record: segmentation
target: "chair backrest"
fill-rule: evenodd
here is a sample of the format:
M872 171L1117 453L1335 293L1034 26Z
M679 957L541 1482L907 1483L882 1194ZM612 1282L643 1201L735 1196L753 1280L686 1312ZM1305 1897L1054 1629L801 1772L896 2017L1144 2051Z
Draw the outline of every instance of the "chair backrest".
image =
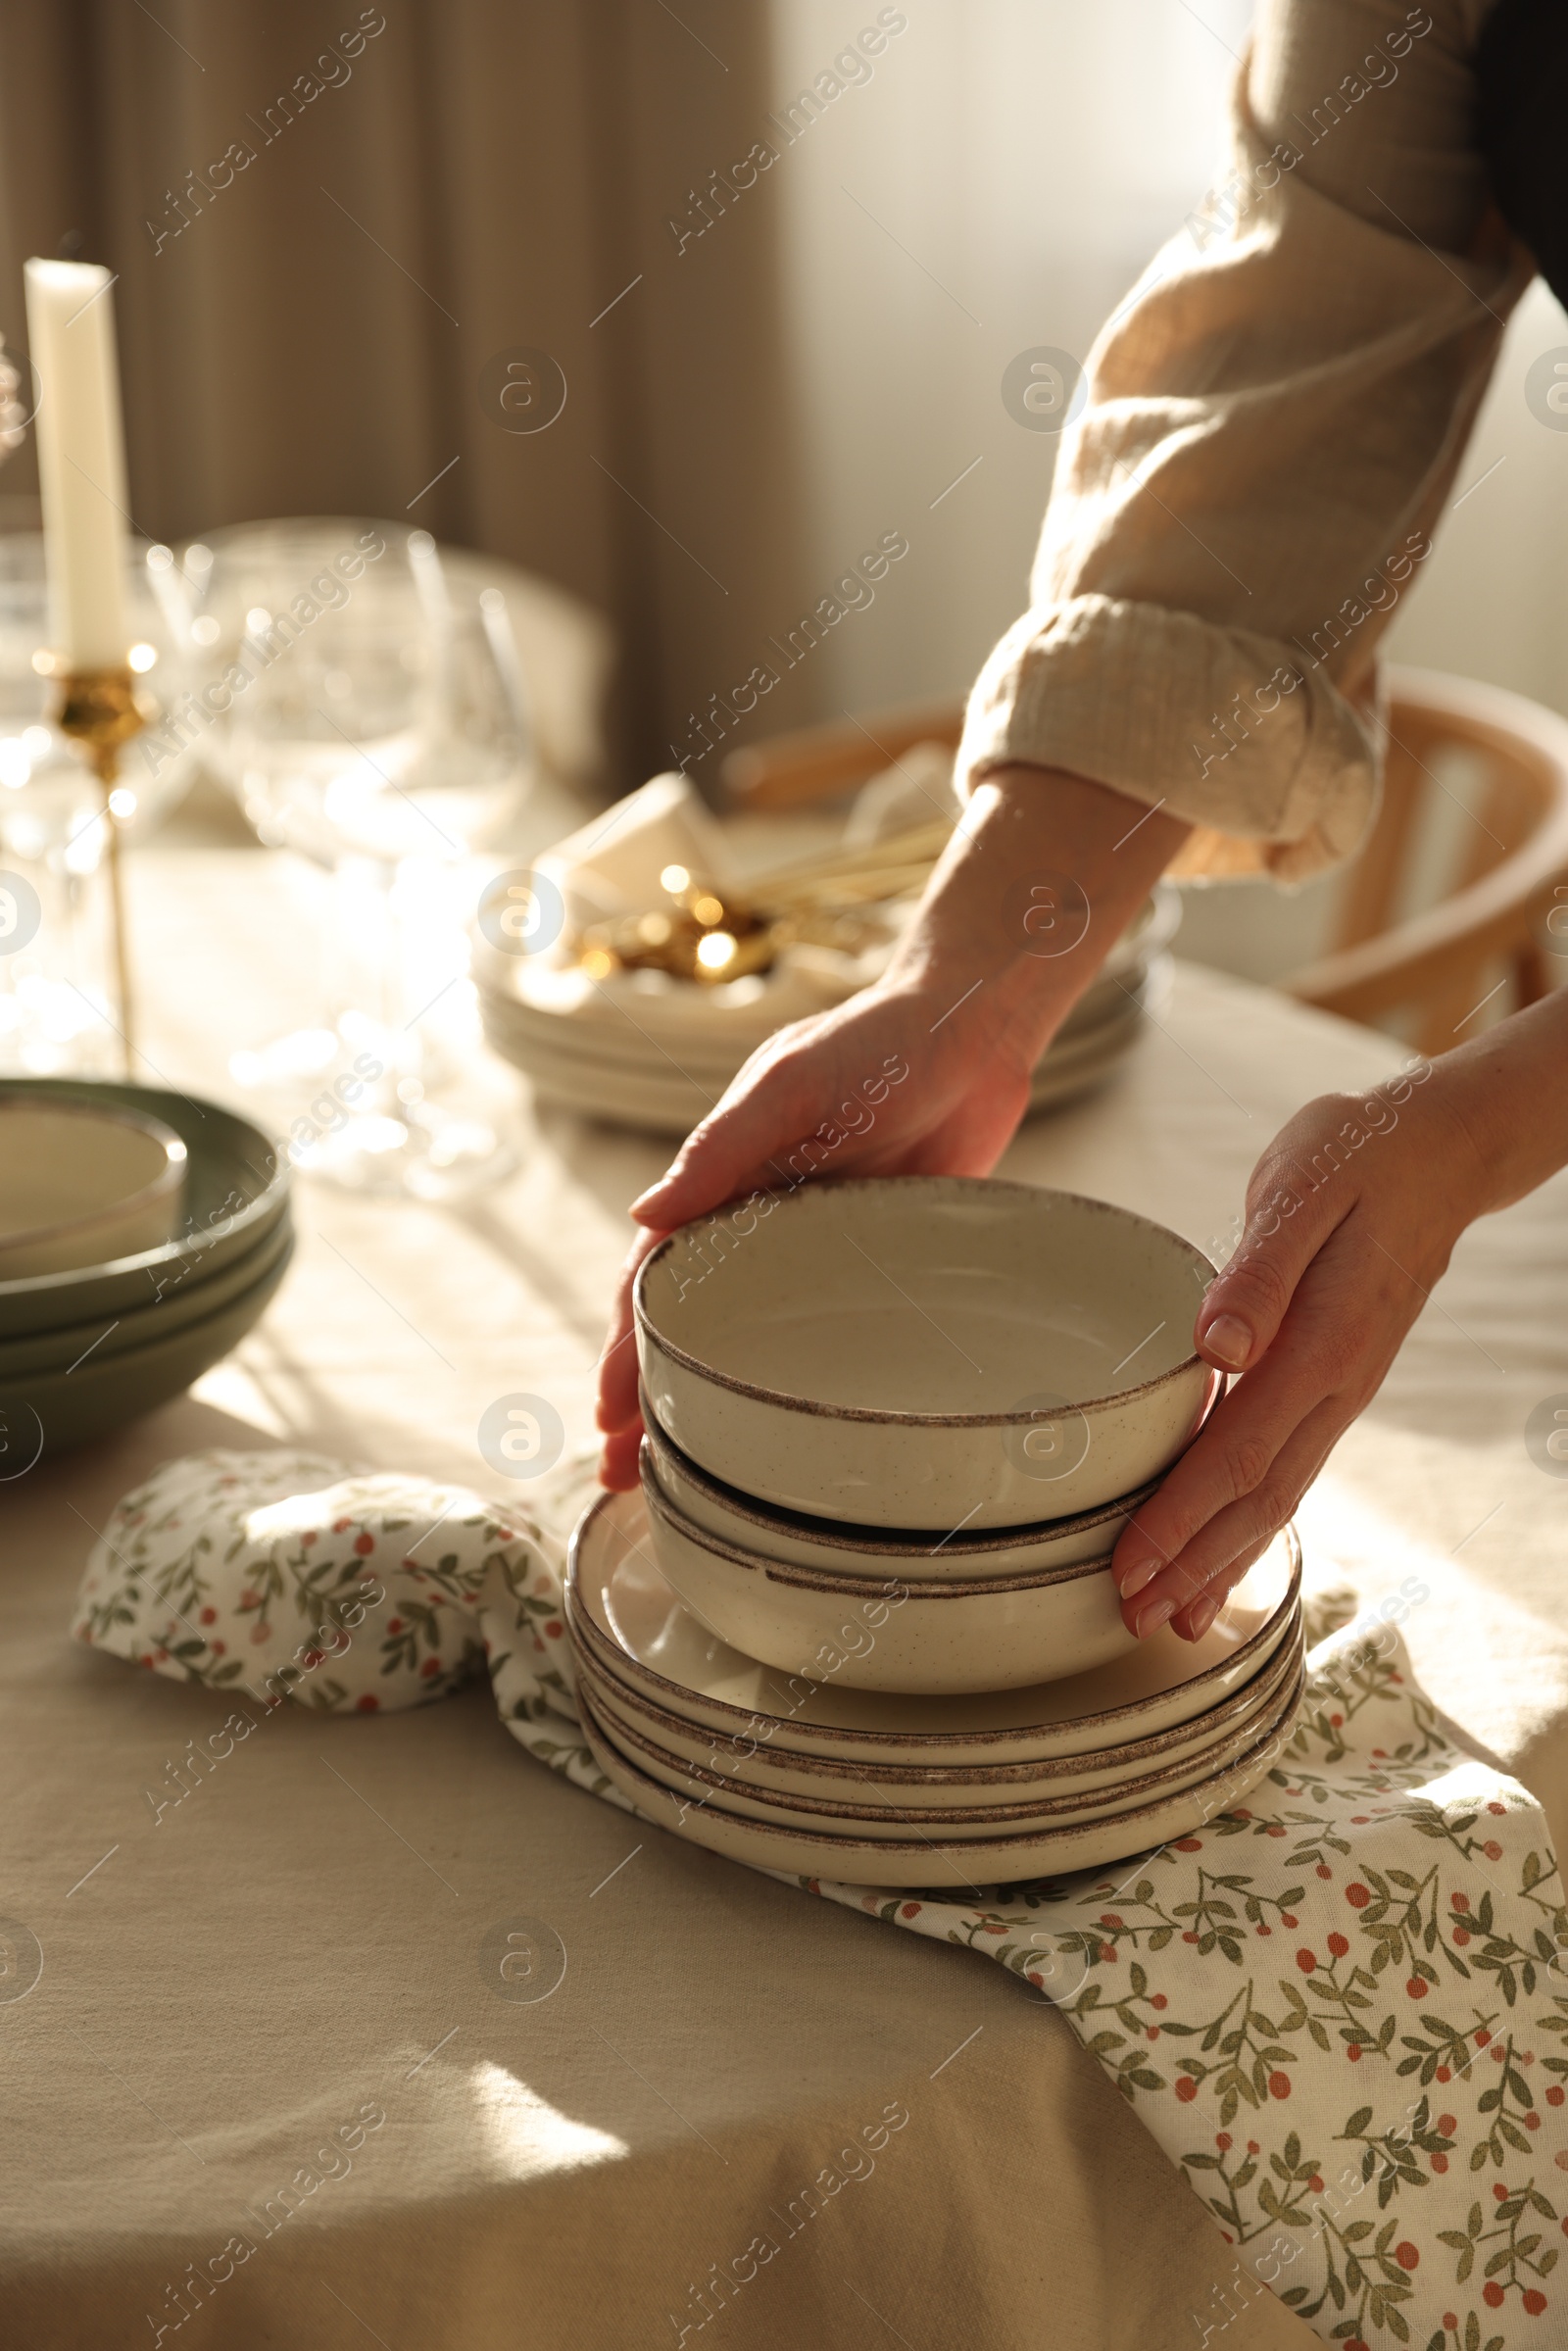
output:
M770 738L729 754L721 768L722 784L741 806L759 810L783 808L849 792L920 742L938 742L956 749L962 730L964 708L962 702L945 702L824 724Z
M1434 672L1395 667L1386 674L1388 752L1383 801L1369 838L1345 879L1336 951L1281 983L1298 1000L1370 1025L1389 1025L1398 1015L1421 1050L1435 1053L1461 1040L1498 971L1513 978L1513 1003L1533 1002L1550 983L1539 933L1568 876L1568 722L1531 701L1497 688ZM1440 770L1455 751L1464 754L1480 787L1468 796L1461 846L1448 892L1435 905L1401 912L1423 830L1439 795L1453 797Z

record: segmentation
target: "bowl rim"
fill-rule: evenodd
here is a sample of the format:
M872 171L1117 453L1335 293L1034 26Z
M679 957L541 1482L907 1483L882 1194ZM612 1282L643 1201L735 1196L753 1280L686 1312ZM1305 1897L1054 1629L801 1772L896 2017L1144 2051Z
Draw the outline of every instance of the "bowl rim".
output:
M752 1573L761 1570L765 1580L805 1591L842 1594L847 1600L886 1597L895 1591L911 1599L971 1599L1054 1587L1108 1573L1113 1552L1108 1549L1092 1558L1052 1567L1028 1569L987 1579L915 1578L906 1583L895 1575L862 1577L774 1559L762 1553L749 1553L687 1518L660 1489L652 1472L638 1465L644 1497L653 1518L663 1517L685 1541L715 1558Z
M819 1418L909 1428L960 1430L1020 1427L1051 1415L1010 1412L941 1414L828 1403L739 1379L688 1353L655 1325L644 1296L651 1274L681 1235L710 1218L697 1218L663 1236L643 1260L631 1288L634 1321L639 1337L693 1376L767 1406ZM1205 1253L1167 1227L1116 1203L1055 1188L993 1178L913 1175L909 1176L808 1180L789 1189L760 1187L748 1200L768 1196L785 1208L808 1193L883 1191L894 1185L937 1186L992 1195L1004 1192L1030 1199L1050 1198L1135 1223L1187 1250L1199 1262L1215 1271ZM1070 1408L1082 1414L1120 1407L1173 1385L1197 1367L1212 1370L1195 1349L1167 1371L1132 1387L1073 1401Z
M1166 1730L1106 1747L1043 1758L1025 1758L1003 1762L923 1764L827 1757L766 1741L766 1754L785 1768L827 1780L844 1779L856 1785L966 1786L1006 1788L1041 1779L1072 1781L1110 1765L1158 1761L1176 1746L1205 1752L1251 1713L1261 1716L1291 1674L1293 1653L1298 1662L1306 1649L1286 1640L1255 1675L1207 1713ZM733 1736L710 1730L668 1709L648 1692L620 1679L568 1622L568 1634L578 1667L609 1686L618 1703L654 1721L661 1729L738 1753L743 1742ZM1195 1731L1212 1727L1212 1736L1194 1741ZM763 1742L751 1740L747 1761L760 1751Z
M943 1555L963 1557L1015 1548L1032 1538L1042 1541L1073 1531L1085 1531L1129 1509L1132 1514L1149 1500L1171 1472L1163 1471L1117 1499L1056 1519L1026 1522L1018 1526L976 1530L965 1541L953 1534L915 1550L911 1544L926 1530L880 1530L833 1520L811 1518L781 1506L774 1508L714 1477L685 1454L657 1420L650 1401L640 1387L639 1400L644 1426L643 1444L656 1458L662 1454L671 1457L680 1475L738 1517L766 1531L778 1530L792 1539L911 1562Z
M916 1829L952 1823L1001 1827L1028 1821L1069 1826L1083 1817L1086 1803L1102 1818L1129 1807L1113 1800L1124 1795L1135 1805L1183 1790L1171 1782L1200 1787L1222 1773L1298 1711L1305 1686L1304 1654L1285 1687L1272 1693L1258 1724L1245 1723L1241 1734L1222 1735L1213 1745L1224 1746L1240 1735L1236 1754L1215 1763L1211 1751L1131 1772L1125 1780L1104 1787L1000 1804L949 1807L861 1804L847 1796L812 1796L745 1784L741 1791L748 1800L786 1814L851 1822L906 1820ZM658 1740L613 1718L613 1692L605 1701L591 1690L597 1720L610 1710L618 1732L643 1753L687 1771L693 1780L710 1790L718 1811L730 1811L720 1798L735 1791L732 1780L661 1747ZM1195 1760L1206 1766L1189 1780L1184 1775ZM1100 1799L1105 1799L1105 1814L1100 1813Z
M13 1109L50 1112L133 1129L159 1146L164 1153L163 1163L147 1181L80 1214L0 1234L0 1264L8 1254L48 1243L69 1242L73 1236L90 1237L95 1227L141 1214L167 1195L178 1191L185 1179L189 1155L184 1139L161 1117L130 1104L33 1094L16 1082L0 1082L0 1121ZM86 1268L71 1267L52 1271L79 1278ZM18 1281L50 1279L50 1275L13 1277Z
M570 1634L572 1614L579 1611L588 1629L583 1638L625 1661L634 1678L674 1695L697 1696L704 1706L742 1725L768 1721L787 1731L791 1718L694 1691L625 1651L598 1627L579 1591L583 1547L601 1512L626 1497L606 1489L581 1513L570 1540L563 1588L564 1614ZM1189 1677L1182 1688L1199 1689L1251 1657L1277 1624L1280 1628L1278 1646L1299 1602L1302 1574L1302 1551L1293 1520L1280 1531L1286 1539L1291 1571L1279 1605L1246 1642L1202 1672ZM952 1743L953 1750L1035 1736L1046 1726L1028 1725L974 1731L896 1733L834 1725L830 1736L876 1751L929 1745L937 1739ZM1113 1725L1148 1711L1152 1699L1145 1698L1072 1718L1075 1725L1086 1728ZM1195 1720L1207 1709L1200 1707L1187 1720Z
M44 1274L0 1280L0 1310L9 1299L65 1290L88 1282L154 1271L199 1252L206 1243L194 1229L147 1250L94 1264ZM272 1162L272 1173L259 1193L222 1223L220 1240L276 1213L289 1197L293 1175L286 1152L280 1152L256 1122L226 1103L192 1095L183 1099L217 1109L255 1136ZM111 1087L121 1082L104 1079L7 1082L4 1090L44 1102L73 1102L66 1088ZM32 1084L61 1087L61 1094L30 1095ZM72 1105L92 1109L100 1106L92 1098L81 1095ZM185 1145L187 1170L199 1156ZM148 1090L179 1094L177 1088Z

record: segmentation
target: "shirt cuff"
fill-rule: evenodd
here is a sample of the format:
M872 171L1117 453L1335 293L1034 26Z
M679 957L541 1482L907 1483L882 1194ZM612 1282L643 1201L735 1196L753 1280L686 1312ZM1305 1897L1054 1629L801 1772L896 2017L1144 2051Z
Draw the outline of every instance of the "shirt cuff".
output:
M963 799L991 766L1018 761L1069 771L1188 821L1196 830L1171 871L1196 877L1263 872L1297 883L1348 857L1359 844L1376 810L1381 759L1372 726L1329 681L1283 643L1154 605L1088 594L1024 615L996 646L970 695L955 777Z

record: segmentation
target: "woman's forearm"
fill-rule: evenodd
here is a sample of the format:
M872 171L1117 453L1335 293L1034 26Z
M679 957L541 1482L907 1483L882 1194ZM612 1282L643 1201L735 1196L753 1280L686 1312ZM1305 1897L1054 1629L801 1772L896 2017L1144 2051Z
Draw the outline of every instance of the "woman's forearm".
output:
M979 783L886 977L887 987L912 986L955 1004L983 996L992 1035L1000 1024L1029 1063L1099 967L1187 836L1187 824L1099 784L1056 770L1019 764L995 769Z
M1508 1206L1568 1162L1568 991L1559 991L1438 1059L1434 1069L1455 1128L1460 1164L1448 1173L1457 1179L1469 1218Z

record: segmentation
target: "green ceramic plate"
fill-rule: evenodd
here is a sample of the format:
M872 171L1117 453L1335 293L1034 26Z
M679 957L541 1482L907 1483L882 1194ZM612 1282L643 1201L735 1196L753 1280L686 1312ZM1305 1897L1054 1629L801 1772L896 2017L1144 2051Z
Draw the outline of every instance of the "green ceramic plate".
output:
M286 1211L254 1247L213 1273L203 1273L203 1259L186 1260L191 1269L180 1282L167 1276L163 1296L151 1304L14 1340L0 1341L0 1390L23 1384L33 1375L67 1370L88 1354L94 1360L129 1353L151 1342L164 1340L194 1322L206 1321L259 1281L293 1244L292 1219Z
M188 1388L203 1372L226 1355L260 1317L283 1278L293 1251L289 1243L262 1278L209 1317L187 1323L184 1328L104 1360L95 1355L73 1371L53 1371L0 1384L0 1486L22 1475L40 1458L52 1458L145 1414Z
M168 1297L197 1281L208 1279L255 1247L280 1221L288 1196L291 1172L261 1129L213 1102L170 1090L104 1081L8 1079L5 1091L57 1100L129 1105L166 1121L185 1142L188 1157L182 1234L159 1248L98 1267L0 1282L0 1342L124 1314Z

